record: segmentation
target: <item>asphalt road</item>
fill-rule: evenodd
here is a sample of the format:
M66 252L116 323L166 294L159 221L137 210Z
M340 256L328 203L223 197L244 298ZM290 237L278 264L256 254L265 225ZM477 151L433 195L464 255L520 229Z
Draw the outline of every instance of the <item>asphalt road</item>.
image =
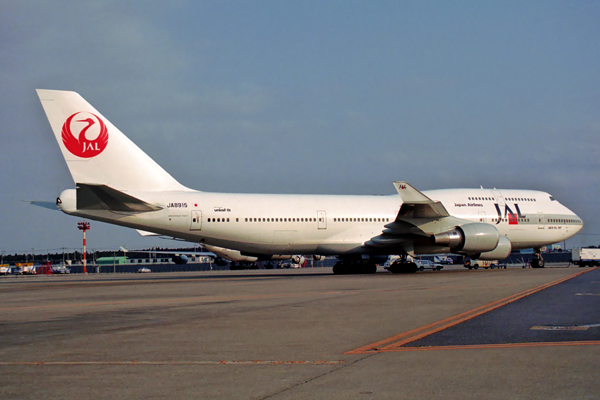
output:
M0 399L72 399L91 398L130 399L318 399L598 399L600 356L600 270L552 266L544 269L468 270L456 267L407 275L394 275L384 272L373 275L333 276L329 269L154 274L6 277L0 278Z

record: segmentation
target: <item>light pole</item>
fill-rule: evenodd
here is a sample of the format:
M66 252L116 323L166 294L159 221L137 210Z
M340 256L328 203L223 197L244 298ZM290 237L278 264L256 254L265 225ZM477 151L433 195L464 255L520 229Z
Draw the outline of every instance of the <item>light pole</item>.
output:
M83 273L87 274L86 261L86 231L90 229L90 224L91 223L83 221L85 222L79 222L78 225L78 229L82 230L83 232Z

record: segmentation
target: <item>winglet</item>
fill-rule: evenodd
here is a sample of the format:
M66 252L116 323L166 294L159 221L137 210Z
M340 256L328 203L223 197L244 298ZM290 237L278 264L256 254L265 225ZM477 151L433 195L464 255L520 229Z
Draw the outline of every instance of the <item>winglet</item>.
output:
M403 181L395 181L394 185L399 194L403 203L397 217L397 221L407 217L412 218L436 218L449 216L449 214L441 202L434 201L408 183Z
M434 203L430 198L426 196L408 183L403 181L395 181L393 183L404 203L421 204L429 204Z

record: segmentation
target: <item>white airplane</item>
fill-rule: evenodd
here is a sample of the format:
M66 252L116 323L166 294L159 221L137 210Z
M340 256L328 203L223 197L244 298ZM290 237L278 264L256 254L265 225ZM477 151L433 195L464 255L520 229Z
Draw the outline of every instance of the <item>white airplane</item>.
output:
M377 263L383 263L390 254L402 256L390 268L390 272L415 272L417 267L405 256L428 253L457 253L476 259L503 260L515 249L534 248L537 255L533 262L534 267L544 267L540 247L573 237L584 225L578 216L545 192L528 190L466 189L446 189L421 192L406 182L394 182L398 195L375 196L325 195L289 195L210 193L190 189L180 184L77 93L65 91L36 90L76 186L61 193L56 202L59 209L67 214L118 225L201 244L211 251L227 259L278 260L298 255L337 256L339 260L333 273L375 273Z

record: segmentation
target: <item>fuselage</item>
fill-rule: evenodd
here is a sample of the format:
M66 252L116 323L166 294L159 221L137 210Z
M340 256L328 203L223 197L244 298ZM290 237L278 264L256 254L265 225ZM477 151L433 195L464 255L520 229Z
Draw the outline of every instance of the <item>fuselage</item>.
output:
M102 210L77 210L75 206L75 190L67 190L61 195L62 203L59 207L66 213L209 245L237 250L243 253L261 255L304 254L336 255L369 253L373 251L363 244L381 233L387 224L395 221L403 200L397 195L373 196L244 194L212 193L192 191L141 192L129 194L163 208L157 211L140 213L117 212ZM441 202L451 216L467 221L493 225L501 235L509 239L513 249L538 247L562 241L576 234L584 226L580 218L545 192L525 190L443 189L422 192L432 200ZM449 249L416 246L415 253L445 251ZM385 249L389 254L398 254L398 249Z

